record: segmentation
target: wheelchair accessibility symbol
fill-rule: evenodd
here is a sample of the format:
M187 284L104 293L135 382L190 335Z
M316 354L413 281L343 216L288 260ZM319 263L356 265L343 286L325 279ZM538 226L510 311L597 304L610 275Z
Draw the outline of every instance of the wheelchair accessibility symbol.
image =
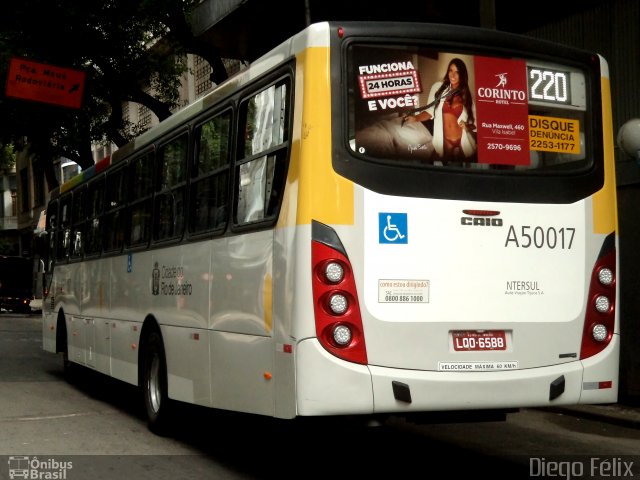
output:
M407 213L399 213L379 212L379 243L396 244L408 244L408 238Z

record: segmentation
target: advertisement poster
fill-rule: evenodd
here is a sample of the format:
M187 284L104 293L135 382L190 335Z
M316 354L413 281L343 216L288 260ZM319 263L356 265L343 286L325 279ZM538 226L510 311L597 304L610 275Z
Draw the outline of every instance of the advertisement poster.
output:
M475 76L476 108L478 120L478 162L502 165L528 165L530 161L526 64L523 60L515 60L475 56Z
M359 48L354 56L356 80L354 92L357 100L354 104L355 134L355 150L360 153L376 157L418 161L436 164L454 162L477 162L475 110L473 88L473 56L429 51L422 55L387 49Z
M353 50L353 115L355 131L353 147L356 152L373 157L411 161L436 165L491 165L496 168L537 167L543 159L548 162L569 161L568 157L541 156L540 152L577 156L582 154L580 119L546 114L547 105L556 108L571 104L570 72L528 65L525 59L502 58L424 50L409 53L391 48L379 49L361 47Z

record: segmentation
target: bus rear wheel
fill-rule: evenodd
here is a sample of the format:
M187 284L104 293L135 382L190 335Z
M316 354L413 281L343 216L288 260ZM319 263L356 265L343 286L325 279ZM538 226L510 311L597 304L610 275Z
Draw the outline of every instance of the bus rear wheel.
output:
M79 366L70 360L69 355L69 344L65 320L63 315L58 318L58 343L59 341L58 352L62 352L63 376L67 382L72 383L76 380Z
M155 331L149 334L144 348L142 370L142 379L141 383L143 399L149 429L156 434L163 435L168 433L170 418L171 414L170 401L168 397L166 359L162 339L159 333Z

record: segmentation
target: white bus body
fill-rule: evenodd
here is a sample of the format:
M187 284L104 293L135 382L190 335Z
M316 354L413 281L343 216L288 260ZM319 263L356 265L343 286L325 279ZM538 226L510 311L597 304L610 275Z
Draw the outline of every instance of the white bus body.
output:
M153 144L157 146L181 129L191 134L210 109L218 112L241 101L259 79L281 69L292 91L285 182L273 223L259 228L240 228L232 215L221 234L192 236L188 230L174 243L150 242L142 248L123 247L113 254L68 255L53 262L49 292L43 303L43 347L50 352L66 351L68 360L145 389L144 358L150 331L159 331L166 365L166 394L170 399L211 407L284 418L300 416L402 414L439 411L506 410L527 407L616 402L617 398L619 342L617 263L617 227L608 72L604 59L599 59L597 83L588 81L583 106L577 107L582 146L578 161L588 165L575 176L598 178L574 188L571 176L560 170L519 171L503 182L504 171L441 165L392 167L379 154L372 160L344 131L354 118L346 113L347 96L344 60L349 42L428 43L429 48L487 56L495 55L496 40L513 39L498 33L473 33L478 45L469 42L467 29L452 28L442 48L437 41L444 26L359 26L351 37L351 26L322 23L308 27L213 92L114 154L108 173ZM331 336L342 318L329 312L328 298L338 290L347 301L349 347L357 350L352 358ZM335 259L345 270L347 284L334 287L315 266ZM540 54L546 47L531 41L531 53L519 43L512 48L544 65L562 64L563 58ZM255 186L259 174L230 174L236 192ZM605 286L598 284L596 266L603 258L614 280ZM426 179L437 193L419 193L422 170L445 172ZM602 348L585 347L594 327L603 324ZM610 302L601 321L593 302L607 294ZM77 187L62 185L59 202ZM354 87L352 101L368 100ZM576 194L560 193L562 182ZM154 386L162 394L163 378ZM540 179L540 192L531 186Z

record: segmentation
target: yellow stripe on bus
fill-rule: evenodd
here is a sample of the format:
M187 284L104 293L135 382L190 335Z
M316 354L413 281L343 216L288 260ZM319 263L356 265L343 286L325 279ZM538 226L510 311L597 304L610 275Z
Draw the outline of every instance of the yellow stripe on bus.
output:
M272 302L272 278L271 274L267 274L263 281L263 301L264 323L265 333L271 333L272 329L272 309L273 305Z
M613 148L614 142L613 135L611 111L610 82L608 78L602 77L601 80L602 92L603 130L604 158L605 178L603 188L594 194L593 199L593 223L594 233L607 234L618 230L615 176L614 153Z
M303 92L295 95L296 112L301 111L303 115L294 117L294 124L290 165L287 182L289 196L297 196L297 202L292 198L285 198L278 226L310 224L313 219L329 224L342 224L352 225L354 221L354 190L353 183L336 174L332 167L331 156L332 150L331 127L331 98L329 61L330 51L328 47L311 47L297 54L296 92Z

